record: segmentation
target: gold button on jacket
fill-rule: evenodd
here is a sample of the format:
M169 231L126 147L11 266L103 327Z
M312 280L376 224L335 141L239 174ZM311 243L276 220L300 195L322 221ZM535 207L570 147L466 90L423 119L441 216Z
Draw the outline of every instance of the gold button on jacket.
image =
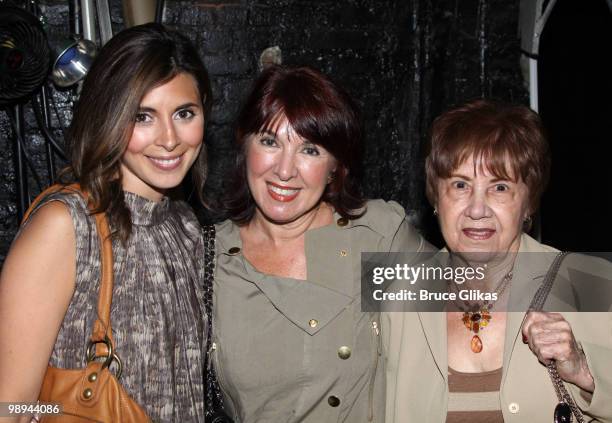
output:
M403 209L397 204L376 200L367 203L367 213L350 224L336 215L334 224L306 232L305 245L308 280L298 280L262 274L251 265L242 254L230 255L228 248L242 246L238 228L234 223L227 221L217 226L217 265L214 292L216 350L211 353L225 399L226 407L234 418L242 423L268 422L319 423L349 422L353 423L384 422L384 366L379 332L372 327L372 322L379 321L379 313L361 311L360 252L365 251L417 251L423 241L406 221ZM346 258L337 253L343 250L352 252Z
M351 349L347 346L341 346L338 350L338 357L344 360L348 359L351 355Z

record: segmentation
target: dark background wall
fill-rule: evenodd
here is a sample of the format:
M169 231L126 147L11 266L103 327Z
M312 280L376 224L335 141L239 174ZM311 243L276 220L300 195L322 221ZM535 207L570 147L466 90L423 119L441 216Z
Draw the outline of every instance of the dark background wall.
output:
M578 2L571 0L558 0L543 31L540 47L539 70L540 114L549 134L552 165L551 180L541 205L542 235L545 242L563 250L578 251L612 251L612 202L608 200L612 183L609 149L612 131L612 65L609 52L612 39L612 6L603 0L592 0L588 2Z
M232 123L242 100L258 71L259 56L266 47L280 46L284 63L310 65L322 70L339 82L357 99L363 110L366 135L365 175L362 187L368 197L399 201L408 211L415 224L428 236L436 240L431 210L424 197L422 163L422 146L432 119L451 105L476 97L494 97L509 101L527 103L527 93L523 87L519 68L518 1L496 0L343 0L339 1L291 0L227 1L167 0L163 22L184 32L196 43L208 67L213 83L214 107L207 131L211 172L207 185L208 194L213 198L224 190L225 172L233 160L232 140ZM14 163L11 156L12 132L6 113L0 112L0 242L1 263L17 230ZM46 30L52 43L68 33L68 2L64 0L40 0L47 22ZM25 119L27 148L43 180L47 182L44 141L30 107L26 105ZM52 91L58 113L52 113L53 134L62 140L62 128L69 124L75 97L72 91ZM119 0L111 0L111 13L115 32L124 26ZM33 197L39 191L32 179L29 188Z

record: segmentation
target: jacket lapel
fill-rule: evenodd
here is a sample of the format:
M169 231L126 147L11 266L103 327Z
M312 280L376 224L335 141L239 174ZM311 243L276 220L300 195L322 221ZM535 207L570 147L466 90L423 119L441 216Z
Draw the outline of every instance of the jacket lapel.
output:
M447 342L447 337L446 312L419 312L418 315L428 345L431 353L441 374L446 382L448 378Z
M541 254L555 251L547 248L527 235L523 233L519 250L514 267L514 274L511 285L506 327L503 364L504 374L502 381L502 386L504 385L512 355L517 343L522 343L521 328L528 308L534 296L541 284L551 263L554 258L554 254Z

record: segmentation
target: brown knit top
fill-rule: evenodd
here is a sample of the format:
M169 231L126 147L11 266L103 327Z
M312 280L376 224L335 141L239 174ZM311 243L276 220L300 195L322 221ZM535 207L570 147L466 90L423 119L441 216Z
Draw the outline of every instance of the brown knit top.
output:
M449 395L447 423L504 423L499 397L499 393L502 375L502 368L492 371L476 373L469 373L459 372L449 367L448 369Z

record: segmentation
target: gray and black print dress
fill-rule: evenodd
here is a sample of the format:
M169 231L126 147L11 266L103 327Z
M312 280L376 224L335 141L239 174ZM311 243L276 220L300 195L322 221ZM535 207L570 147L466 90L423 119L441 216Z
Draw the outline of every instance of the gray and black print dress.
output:
M132 193L125 192L125 202L131 212L133 225L131 237L125 246L119 241L113 241L114 269L114 284L111 317L115 348L123 363L123 371L120 381L127 391L145 410L153 420L163 422L204 421L203 398L203 378L205 334L204 307L201 285L203 278L203 242L201 228L193 212L186 203L165 198L160 202L153 202ZM60 201L68 207L75 227L76 243L76 282L75 291L60 329L50 360L50 365L62 368L82 368L85 363L85 349L95 320L100 273L100 258L99 243L94 219L88 215L84 200L78 194L58 193L45 198L38 208L49 201Z

